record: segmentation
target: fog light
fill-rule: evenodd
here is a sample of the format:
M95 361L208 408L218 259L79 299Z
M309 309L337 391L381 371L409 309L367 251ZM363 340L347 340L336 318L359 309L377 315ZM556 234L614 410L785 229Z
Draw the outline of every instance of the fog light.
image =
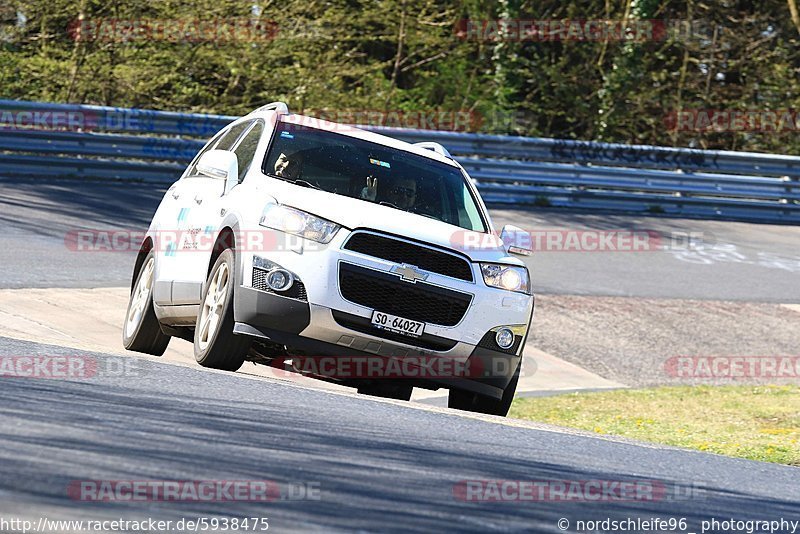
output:
M504 349L510 348L514 343L514 333L510 329L506 328L502 328L497 331L495 338L497 345Z
M293 282L293 275L284 269L276 269L269 272L267 276L266 282L269 288L275 291L285 291L290 288Z

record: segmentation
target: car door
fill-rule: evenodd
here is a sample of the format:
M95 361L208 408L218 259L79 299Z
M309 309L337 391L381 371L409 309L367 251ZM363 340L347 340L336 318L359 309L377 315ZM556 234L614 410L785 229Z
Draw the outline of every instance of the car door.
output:
M203 240L216 228L211 221L206 221L209 212L207 199L218 198L224 193L225 182L202 175L197 169L197 164L202 154L211 149L230 149L249 126L249 122L237 124L223 131L201 151L178 182L168 190L166 198L169 208L159 215L159 227L156 232L157 268L153 302L160 305L198 304L207 266L207 259L202 247L211 248Z

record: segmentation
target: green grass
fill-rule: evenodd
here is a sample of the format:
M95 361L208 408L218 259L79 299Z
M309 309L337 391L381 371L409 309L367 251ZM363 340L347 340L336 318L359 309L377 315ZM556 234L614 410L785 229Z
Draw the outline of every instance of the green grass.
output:
M688 386L571 394L548 397L516 399L508 416L612 435L761 461L800 466L800 386Z

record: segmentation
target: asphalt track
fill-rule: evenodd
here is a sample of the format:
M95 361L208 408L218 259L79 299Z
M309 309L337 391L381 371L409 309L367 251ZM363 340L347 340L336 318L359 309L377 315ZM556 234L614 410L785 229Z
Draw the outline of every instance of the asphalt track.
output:
M800 520L800 469L622 441L545 426L314 389L272 380L163 363L152 359L129 357L136 365L122 375L104 372L83 380L0 378L0 519L193 519L199 517L268 517L271 531L496 531L561 532L556 523L565 517L575 533L578 521L635 518L687 518L686 532L699 532L702 520ZM800 228L765 225L579 214L553 211L526 212L494 211L495 221L529 228L653 230L666 237L676 232L699 232L719 245L715 254L677 251L580 253L548 251L529 257L536 291L543 294L699 298L761 302L800 302L800 286L797 282ZM77 228L144 230L164 190L151 185L3 179L0 183L1 287L117 287L129 282L132 253L78 253L67 250L64 235ZM320 499L270 502L92 502L73 499L67 490L73 480L199 481L262 480L318 486ZM458 489L464 480L559 481L636 481L667 489L652 500L554 501L464 501ZM76 350L0 337L0 356L73 355ZM105 369L112 355L90 354Z
M566 517L573 533L578 521L637 518L687 518L687 532L699 532L701 520L800 519L799 469L673 449L635 444L490 417L467 417L445 410L332 393L258 379L137 359L125 376L98 375L88 380L0 379L3 422L0 432L0 511L3 517L95 520L116 519L141 520L150 517L165 521L202 517L267 517L272 531L361 532L502 531L561 532L556 523ZM270 480L283 487L291 483L318 488L318 500L259 502L95 502L72 499L66 490L72 482L87 480L103 481ZM464 480L546 481L633 481L665 489L651 500L605 502L467 501L457 487ZM64 348L0 339L0 354L70 354ZM101 367L106 356L94 354Z

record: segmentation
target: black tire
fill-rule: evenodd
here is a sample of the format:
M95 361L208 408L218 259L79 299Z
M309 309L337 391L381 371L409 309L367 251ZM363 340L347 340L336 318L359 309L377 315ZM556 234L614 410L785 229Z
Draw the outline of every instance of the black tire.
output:
M448 407L461 410L500 416L506 416L512 404L518 383L521 365L519 364L511 381L505 389L502 398L498 400L494 398L466 391L455 389L450 390L448 398Z
M194 352L196 361L202 366L227 371L235 371L242 367L253 340L245 336L233 335L234 321L233 306L236 281L235 258L231 249L226 249L218 257L203 287L202 296L194 334ZM225 293L220 293L220 286Z
M152 250L145 258L136 276L136 280L131 291L123 328L123 344L126 349L156 356L163 356L171 337L163 333L154 310L152 290L155 258Z

